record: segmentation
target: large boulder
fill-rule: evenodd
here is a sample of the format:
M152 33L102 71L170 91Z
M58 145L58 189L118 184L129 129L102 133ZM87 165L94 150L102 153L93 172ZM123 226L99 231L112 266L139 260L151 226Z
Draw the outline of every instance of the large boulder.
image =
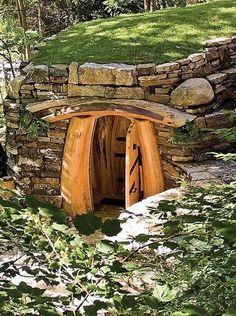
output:
M184 107L188 107L207 104L211 102L213 100L214 96L214 92L211 85L210 84L206 79L200 78L190 78L192 79L188 79L181 84L175 89L173 91L171 94L171 103L178 106Z

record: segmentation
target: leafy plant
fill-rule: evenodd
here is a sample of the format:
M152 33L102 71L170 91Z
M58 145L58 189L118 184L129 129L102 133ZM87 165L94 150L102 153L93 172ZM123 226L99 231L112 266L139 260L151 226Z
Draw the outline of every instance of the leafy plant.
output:
M152 218L163 218L163 227L161 231L138 235L137 237L119 242L105 236L113 236L120 232L120 223L117 219L103 221L91 213L77 216L73 225L63 210L40 202L33 196L24 198L14 191L10 199L0 199L1 210L0 215L0 256L5 255L5 261L0 263L0 307L3 314L8 316L19 315L97 315L101 310L108 315L139 316L143 315L184 316L204 315L211 316L233 315L236 310L235 292L236 288L236 253L235 225L236 212L235 187L236 183L225 185L214 185L203 187L190 187L184 197L177 200L163 201L149 213ZM66 295L54 292L54 296L48 295L48 288L59 284L65 288ZM7 253L17 248L16 258L7 257ZM13 281L16 277L21 281L17 284ZM101 231L107 235L98 238ZM0 195L7 194L3 190Z
M46 131L48 130L49 126L50 125L39 118L38 118L32 113L28 111L23 107L22 106L20 113L20 124L22 128L26 130L28 138L31 140L34 140L38 138L39 131L43 130Z
M228 128L218 129L213 131L212 129L212 133L213 132L217 135L222 139L225 139L227 141L232 141L236 140L236 126L232 126L234 127ZM225 112L229 114L229 120L233 123L235 123L236 121L236 113L234 112Z
M111 16L115 16L121 13L141 12L143 9L143 1L141 0L105 0L103 3L105 7L106 12Z
M213 154L214 157L218 159L220 159L224 161L232 161L232 160L236 161L236 153L219 153L213 152L209 154Z
M234 127L214 130L211 129L211 133L212 132L219 136L221 140L232 142L236 141L236 126L232 126ZM220 153L212 152L213 156L218 159L220 159L226 161L232 160L236 160L236 153ZM229 118L232 123L235 123L236 121L236 113L234 112L226 112L229 113Z
M12 20L6 20L5 25L4 23L0 33L0 56L4 58L8 62L10 63L12 75L15 77L15 73L14 69L13 64L14 59L19 58L23 59L23 56L28 46L32 46L36 42L38 38L38 34L34 31L30 31L30 30L25 32L23 28L16 26Z
M179 128L172 128L171 131L169 141L173 143L174 144L192 144L192 143L201 141L203 137L203 133L202 132L194 123L187 121L186 120L186 124L183 127Z

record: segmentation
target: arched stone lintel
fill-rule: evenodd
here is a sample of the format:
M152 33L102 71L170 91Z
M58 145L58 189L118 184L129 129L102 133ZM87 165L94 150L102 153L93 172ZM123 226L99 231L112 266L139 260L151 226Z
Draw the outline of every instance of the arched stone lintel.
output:
M147 119L153 122L174 127L180 127L185 125L186 121L192 121L197 117L187 113L156 102L146 101L142 100L122 99L87 98L68 98L66 99L51 100L47 101L34 103L27 106L26 109L33 113L37 113L40 117L40 112L42 112L41 118L46 121L51 122L67 119L77 116L90 115L95 115L99 116L108 115L117 115L133 117L143 119Z

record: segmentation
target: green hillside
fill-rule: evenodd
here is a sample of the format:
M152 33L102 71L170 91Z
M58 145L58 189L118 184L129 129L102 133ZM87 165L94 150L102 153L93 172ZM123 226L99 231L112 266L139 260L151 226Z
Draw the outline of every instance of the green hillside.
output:
M61 32L56 38L44 45L34 58L34 63L68 63L75 61L80 63L87 62L97 62L101 63L110 62L122 62L132 64L147 62L153 62L160 63L177 59L186 56L190 53L201 50L206 40L218 37L236 35L236 0L213 0L206 4L202 4L189 7L179 8L172 8L152 13L124 15L113 18L96 20L84 23L80 23Z

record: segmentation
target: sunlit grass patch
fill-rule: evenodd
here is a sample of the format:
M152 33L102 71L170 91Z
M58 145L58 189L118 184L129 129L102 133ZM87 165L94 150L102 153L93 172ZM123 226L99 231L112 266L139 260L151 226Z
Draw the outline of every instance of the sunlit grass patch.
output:
M113 18L103 19L96 20L84 23L79 23L61 32L55 39L43 46L39 52L34 58L35 63L68 63L75 61L80 63L87 62L97 62L101 63L110 62L123 62L133 64L144 62L151 62L160 63L173 60L184 57L191 53L202 49L206 40L218 37L231 36L236 34L235 26L236 24L236 9L235 0L217 0L204 4L182 8L174 8L168 9L154 13L124 15Z

